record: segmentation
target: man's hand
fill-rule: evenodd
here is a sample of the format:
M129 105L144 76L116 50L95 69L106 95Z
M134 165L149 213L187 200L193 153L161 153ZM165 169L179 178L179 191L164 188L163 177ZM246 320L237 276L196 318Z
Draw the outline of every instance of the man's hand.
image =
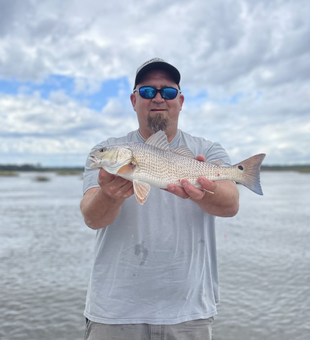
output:
M101 168L99 172L98 179L98 183L101 189L103 194L104 194L111 199L124 199L128 198L134 194L132 182L117 176L113 175L110 174L103 169Z
M200 183L201 189L197 188L191 184L188 180L184 179L181 182L182 187L180 187L174 184L169 184L167 188L168 191L184 199L188 199L189 198L195 201L198 201L203 199L206 193L207 194L211 195L212 193L213 195L216 190L217 184L214 182L204 177L199 177L198 180L199 185Z
M239 207L239 193L235 183L227 180L223 180L215 182L203 177L199 177L198 182L202 188L196 188L186 179L181 179L181 187L174 184L169 184L166 190L184 199L188 199L189 198L199 206L204 211L212 215L224 217L231 217L237 214ZM207 161L203 155L199 155L195 158L200 161Z
M103 169L100 169L98 179L99 188L90 188L85 194L81 202L80 207L86 224L93 229L99 229L105 227L113 222L119 214L120 208L124 201L134 193L133 190L132 182L126 180L120 177L112 175L107 172Z

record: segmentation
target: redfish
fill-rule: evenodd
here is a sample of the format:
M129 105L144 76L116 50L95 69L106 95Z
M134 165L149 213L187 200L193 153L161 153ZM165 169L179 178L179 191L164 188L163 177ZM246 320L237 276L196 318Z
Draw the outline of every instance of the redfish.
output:
M111 174L116 175L133 182L134 193L137 200L142 206L145 203L151 190L151 186L166 189L168 184L175 184L179 186L182 179L186 179L194 186L202 189L197 180L201 176L205 177L213 181L222 180L231 180L240 183L257 194L263 195L260 183L260 166L266 154L258 154L232 166L222 166L224 161L210 162L204 162L198 161L189 149L185 146L181 146L174 149L170 149L166 134L162 131L160 131L150 137L143 143L132 143L108 146L95 151L90 154L89 159L93 162L90 167L93 168L102 168Z

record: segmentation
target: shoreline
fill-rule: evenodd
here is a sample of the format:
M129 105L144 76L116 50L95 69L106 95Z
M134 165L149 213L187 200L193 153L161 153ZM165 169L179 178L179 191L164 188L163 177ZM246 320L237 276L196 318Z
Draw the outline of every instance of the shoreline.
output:
M18 176L18 172L36 172L40 173L51 172L55 173L58 175L78 175L84 173L84 167L72 166L74 167L48 167L36 166L27 164L21 165L0 165L0 176L10 177L13 176ZM261 172L273 172L292 171L302 173L310 173L310 164L300 165L262 165Z

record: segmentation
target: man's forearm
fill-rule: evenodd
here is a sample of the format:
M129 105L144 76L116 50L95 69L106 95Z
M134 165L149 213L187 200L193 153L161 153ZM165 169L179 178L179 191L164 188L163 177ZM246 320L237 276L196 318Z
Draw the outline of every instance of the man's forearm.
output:
M92 229L98 229L103 228L107 226L113 222L117 217L119 213L121 206L125 199L114 199L109 197L102 192L101 188L94 188L87 191L82 200L80 206L86 225Z
M239 209L239 192L235 183L230 181L218 181L216 184L216 189L213 194L206 191L203 199L197 200L191 199L198 204L198 206L206 212L212 215L222 217L231 217L236 215Z
M239 190L234 182L225 180L214 182L201 176L198 181L201 186L201 189L197 188L191 184L188 180L182 180L181 182L182 188L174 184L169 184L167 190L172 193L184 199L188 199L189 198L198 205L201 209L210 214L221 217L231 217L237 214L239 207ZM204 192L200 189L207 190Z

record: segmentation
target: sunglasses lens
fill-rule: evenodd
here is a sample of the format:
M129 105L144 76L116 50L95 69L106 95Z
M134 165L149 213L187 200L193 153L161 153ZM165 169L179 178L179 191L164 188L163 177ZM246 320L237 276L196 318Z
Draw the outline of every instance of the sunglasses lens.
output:
M140 96L145 99L151 99L155 97L157 92L155 88L146 86L145 87L141 87L139 90Z
M170 100L175 99L178 93L178 90L174 88L166 87L168 88L162 88L161 90L157 90L157 89L150 86L144 86L139 89L139 93L142 98L147 99L153 99L159 91L162 97L162 98Z
M164 99L166 99L170 100L176 98L178 91L177 89L173 88L164 88L161 90L161 94Z

